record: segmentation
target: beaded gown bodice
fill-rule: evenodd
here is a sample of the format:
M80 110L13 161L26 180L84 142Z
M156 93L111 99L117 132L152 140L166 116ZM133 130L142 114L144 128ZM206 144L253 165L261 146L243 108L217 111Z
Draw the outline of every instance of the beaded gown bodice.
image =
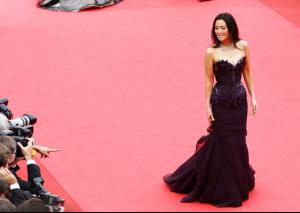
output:
M226 60L222 59L215 62L213 66L213 69L216 80L216 83L213 88L212 92L211 101L212 105L222 105L226 108L238 107L239 105L243 104L247 101L246 92L245 88L241 82L242 74L246 61L246 56L241 57L235 65Z

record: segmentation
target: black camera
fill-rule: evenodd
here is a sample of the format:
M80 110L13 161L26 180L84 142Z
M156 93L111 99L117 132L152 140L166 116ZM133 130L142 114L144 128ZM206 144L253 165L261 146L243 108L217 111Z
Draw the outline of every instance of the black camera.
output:
M4 114L8 119L12 119L13 115L9 108L7 107L8 103L8 99L6 98L2 99L0 99L0 112Z
M43 185L44 181L43 178L39 177L40 178L36 178L33 180L35 185L38 189L38 193L37 196L47 205L51 207L54 212L58 212L59 211L61 206L64 206L65 200L56 195L53 194L49 192L45 189Z
M4 99L0 99L0 113L2 113L7 117L9 125L9 130L4 130L0 132L0 135L4 135L13 137L16 141L17 142L21 143L24 147L28 145L29 139L27 138L31 138L33 134L34 130L34 129L33 125L37 122L37 118L36 117L32 115L27 113L20 117L13 119L13 115L7 105L8 105L8 100L9 99L5 98ZM16 157L23 157L22 151L21 150L19 146L17 146Z
M31 139L33 132L33 126L29 125L29 126L22 127L18 127L10 126L10 129L8 130L4 130L0 132L0 136L10 136L14 138L17 143L21 143L25 148L28 144L29 140L30 137ZM16 157L20 158L23 157L24 157L21 150L19 146L17 146L16 149Z

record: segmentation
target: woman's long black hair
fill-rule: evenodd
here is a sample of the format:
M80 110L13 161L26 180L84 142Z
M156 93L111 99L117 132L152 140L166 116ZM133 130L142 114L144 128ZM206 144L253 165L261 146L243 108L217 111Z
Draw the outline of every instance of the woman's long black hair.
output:
M230 39L235 46L237 48L236 43L241 40L239 36L239 32L237 24L233 16L229 13L221 13L215 18L213 24L211 34L213 45L214 48L220 47L221 42L219 40L216 35L215 31L215 27L216 21L221 20L225 21L226 24L228 29Z

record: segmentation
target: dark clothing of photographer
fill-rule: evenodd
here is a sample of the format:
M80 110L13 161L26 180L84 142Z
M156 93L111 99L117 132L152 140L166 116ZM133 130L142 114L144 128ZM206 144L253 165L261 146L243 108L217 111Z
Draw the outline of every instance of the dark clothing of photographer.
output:
M15 206L19 206L20 205L25 201L31 198L32 198L32 194L30 192L26 192L22 190L16 185L15 186L11 186L10 188L11 190L10 199L9 199ZM17 188L14 188L15 187Z
M33 194L38 194L38 192L39 188L34 184L34 179L40 177L41 177L40 168L36 165L34 160L28 160L27 163L28 177L28 181L23 180L17 175L17 171L21 168L18 166L14 167L16 168L10 169L11 173L15 176L17 180L16 184L10 186L11 193L10 200L14 205L18 206L22 204L25 201L33 197Z
M2 179L0 179L0 198L3 199L7 199L11 201L11 203L12 203L17 206L24 202L26 199L25 193L16 185L14 185L14 184L10 186ZM0 206L1 208L1 203ZM1 210L0 212L2 212Z
M23 180L17 175L17 171L21 168L18 165L14 168L9 170L12 172L12 173L17 179L19 185L22 190L31 192L33 194L38 194L38 192L39 188L34 184L34 179L42 176L41 175L41 174L39 166L36 164L34 160L29 160L28 162L27 160L28 181Z

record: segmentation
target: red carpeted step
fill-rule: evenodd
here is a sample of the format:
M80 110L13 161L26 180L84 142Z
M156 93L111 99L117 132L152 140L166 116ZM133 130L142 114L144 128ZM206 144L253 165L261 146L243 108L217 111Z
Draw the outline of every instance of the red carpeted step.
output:
M300 27L300 17L299 19L300 13L300 1L298 0L259 0L263 3L270 8L278 13L285 18L293 23L297 26Z
M40 166L43 179L45 180L45 184L44 185L47 190L53 194L58 196L64 199L65 201L65 205L64 205L66 213L67 212L82 212L82 210L79 206L73 199L63 188L48 171L42 164L42 163L35 159L38 165ZM18 174L22 179L27 180L27 171L25 161L23 161L19 163L19 164L21 168Z

